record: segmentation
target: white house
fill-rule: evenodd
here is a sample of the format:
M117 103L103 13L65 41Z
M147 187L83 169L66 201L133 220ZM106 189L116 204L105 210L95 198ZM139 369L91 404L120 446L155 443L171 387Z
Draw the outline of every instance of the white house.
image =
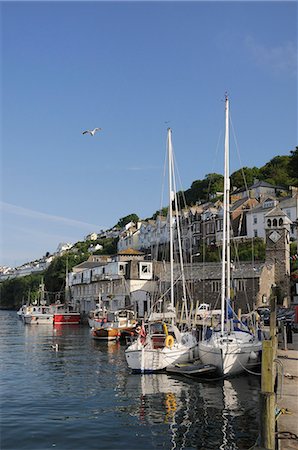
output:
M247 238L259 237L265 239L266 234L265 233L265 215L271 210L277 206L279 200L269 197L268 196L263 203L247 212L246 216L247 224Z

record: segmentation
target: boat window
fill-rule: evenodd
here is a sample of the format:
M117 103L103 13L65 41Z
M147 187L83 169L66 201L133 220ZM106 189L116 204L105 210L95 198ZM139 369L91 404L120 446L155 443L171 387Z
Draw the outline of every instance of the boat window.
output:
M150 325L150 333L155 334L164 334L163 324L161 322L159 323L155 323Z

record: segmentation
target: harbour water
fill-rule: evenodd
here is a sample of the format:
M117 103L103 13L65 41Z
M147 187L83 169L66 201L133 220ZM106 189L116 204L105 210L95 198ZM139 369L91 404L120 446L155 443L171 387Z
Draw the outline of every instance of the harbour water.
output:
M1 450L8 450L95 450L188 449L219 450L249 449L257 439L259 423L259 401L260 377L249 375L223 381L203 382L186 378L175 378L166 374L139 375L131 374L125 363L124 345L94 341L87 326L63 326L59 328L52 325L24 325L13 311L0 311L1 405Z

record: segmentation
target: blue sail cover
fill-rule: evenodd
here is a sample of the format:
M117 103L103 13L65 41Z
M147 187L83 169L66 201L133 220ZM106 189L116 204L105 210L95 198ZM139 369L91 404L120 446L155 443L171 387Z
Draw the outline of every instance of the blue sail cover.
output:
M234 319L232 318L236 315L235 314L230 304L230 299L226 299L226 303L227 305L225 313L225 318L228 319Z

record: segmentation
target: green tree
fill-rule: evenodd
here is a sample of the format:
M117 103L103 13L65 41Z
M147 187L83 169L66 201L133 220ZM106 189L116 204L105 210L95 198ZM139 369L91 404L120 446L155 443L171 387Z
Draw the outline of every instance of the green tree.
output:
M291 184L291 180L289 176L288 170L289 164L289 156L277 156L272 159L266 164L260 168L261 179L262 179L273 185L289 186Z
M0 284L0 307L4 309L17 309L23 304L29 301L31 301L37 298L39 288L42 278L42 274L36 274L27 276L15 278L5 281Z
M289 164L288 168L289 176L293 178L293 183L291 183L295 186L298 186L298 147L296 147L296 149L290 152L291 154L289 160Z
M231 174L231 187L242 188L248 187L251 186L256 178L260 178L260 172L258 168L256 167L250 168L246 167L242 167L244 168L238 170Z
M185 191L185 199L187 205L192 205L199 201L204 202L210 200L210 197L216 195L216 193L223 191L223 181L224 179L222 175L214 173L209 173L211 174L207 174L203 180L197 180L192 183L191 188Z
M130 222L134 222L135 223L139 221L139 218L137 214L133 213L121 218L120 218L117 224L116 223L116 227L122 228Z

